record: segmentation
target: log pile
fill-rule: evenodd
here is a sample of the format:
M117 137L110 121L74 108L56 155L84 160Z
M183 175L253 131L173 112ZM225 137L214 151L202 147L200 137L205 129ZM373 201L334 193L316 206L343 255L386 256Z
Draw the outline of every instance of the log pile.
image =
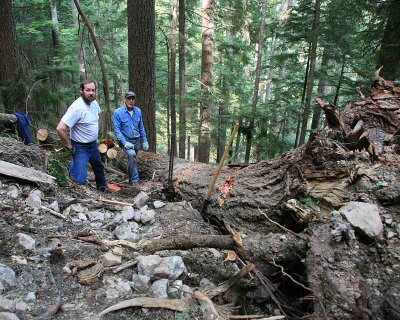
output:
M119 150L118 152L118 148L119 149L113 141L109 139L102 139L98 147L98 149L101 155L106 156L107 159L113 159L117 158Z

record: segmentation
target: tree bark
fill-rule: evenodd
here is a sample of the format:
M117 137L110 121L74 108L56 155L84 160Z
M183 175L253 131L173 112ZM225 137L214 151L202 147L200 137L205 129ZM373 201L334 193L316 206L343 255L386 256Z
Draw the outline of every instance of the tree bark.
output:
M249 124L249 128L247 132L247 138L245 154L245 163L249 163L250 155L252 140L254 133L254 127L256 114L260 80L263 51L264 40L265 28L265 24L267 9L267 4L268 4L267 0L264 0L262 6L261 13L261 17L259 27L259 34L258 47L256 67L255 74L255 78L253 94L252 99L252 106L250 119Z
M302 93L300 106L300 110L298 113L298 118L297 122L296 135L294 148L297 148L299 145L300 134L301 118L302 112L304 108L303 106L305 98L307 86L309 70L310 62L311 43L309 43L307 58L307 62L306 67L304 80L303 85L303 89Z
M311 50L310 57L310 67L308 75L307 84L307 90L305 104L303 112L301 131L299 145L304 144L306 136L308 123L309 114L313 89L314 76L317 54L317 49L319 33L320 13L321 0L315 0L314 12L314 16L312 28Z
M202 24L202 48L201 71L201 89L200 124L199 147L199 161L205 163L209 163L211 140L211 118L212 100L213 78L212 74L213 70L213 56L214 34L214 0L203 0L202 9L203 7Z
M149 151L156 151L155 104L155 0L128 0L128 55L129 77L129 86L137 95L138 106L143 110L143 119L150 147Z
M377 68L383 66L381 74L384 78L391 79L399 79L400 75L400 14L399 16L400 8L400 1L389 1L387 5L387 20L385 30L381 41L381 45L378 59L378 63Z
M0 9L0 58L0 85L4 85L7 81L12 79L18 66L18 55L16 37L16 28L14 19L12 11L12 4L11 0L5 0L1 2Z
M80 7L78 0L74 0L75 5L78 11L85 23L85 24L89 31L92 40L96 50L100 65L102 73L103 86L104 96L105 100L106 110L104 118L104 124L103 137L105 133L111 131L111 119L110 100L109 87L106 69L103 57L103 52L100 44L97 40L96 36L89 20Z
M177 153L177 142L176 135L177 131L176 129L177 125L176 116L176 56L177 36L176 32L177 26L177 0L170 0L171 14L170 41L169 39L170 47L169 66L169 104L170 108L171 128L171 147L170 152L174 158Z
M325 99L325 97L327 93L327 68L330 62L330 60L328 54L328 50L325 48L322 56L320 77L318 84L318 97ZM314 108L311 126L312 131L313 130L318 129L321 115L321 108L320 108L316 106Z
M179 158L185 158L186 127L186 93L187 89L186 80L186 36L185 13L185 0L179 0ZM188 148L188 152L190 155L190 145ZM189 157L186 158L189 159Z

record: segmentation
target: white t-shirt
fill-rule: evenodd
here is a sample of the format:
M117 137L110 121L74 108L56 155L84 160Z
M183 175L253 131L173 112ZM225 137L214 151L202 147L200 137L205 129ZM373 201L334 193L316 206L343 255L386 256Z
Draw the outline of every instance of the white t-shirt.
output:
M87 143L97 140L99 127L98 122L101 111L97 101L93 101L90 105L87 105L81 97L72 103L65 114L61 119L70 129L70 138L76 142Z

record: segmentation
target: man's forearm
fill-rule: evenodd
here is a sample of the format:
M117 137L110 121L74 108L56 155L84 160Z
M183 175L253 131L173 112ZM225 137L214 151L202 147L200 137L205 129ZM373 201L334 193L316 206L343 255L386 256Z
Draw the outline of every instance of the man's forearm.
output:
M71 141L70 140L68 136L68 132L64 130L59 130L61 129L57 130L58 135L62 143L67 149L71 149L72 147Z

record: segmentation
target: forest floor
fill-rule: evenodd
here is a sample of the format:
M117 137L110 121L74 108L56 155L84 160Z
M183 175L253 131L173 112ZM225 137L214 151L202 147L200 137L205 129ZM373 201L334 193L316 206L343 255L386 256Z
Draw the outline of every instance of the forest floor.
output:
M5 175L0 176L0 319L138 319L274 319L368 319L391 320L400 318L400 175L399 132L400 88L393 83L379 80L372 89L372 97L348 105L340 116L333 106L322 103L330 130L311 137L307 144L276 159L241 168L223 168L208 208L210 220L204 219L198 209L209 185L214 167L177 159L174 170L174 189L180 200L168 203L163 192L168 157L143 152L139 158L142 181L135 187L129 186L116 168L106 171L109 181L120 186L121 190L115 193L99 193L94 187L93 175L89 174L89 183L84 186L74 184L64 177L66 158L59 151L46 149L38 145L26 145L12 138L0 137L0 160L57 176L58 184L35 183Z

